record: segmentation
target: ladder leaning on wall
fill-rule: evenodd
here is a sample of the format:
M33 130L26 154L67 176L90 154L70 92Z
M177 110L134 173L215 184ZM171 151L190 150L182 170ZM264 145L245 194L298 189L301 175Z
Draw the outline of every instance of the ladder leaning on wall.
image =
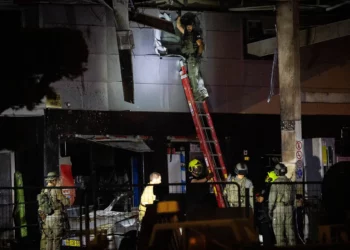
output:
M186 97L196 130L197 136L199 140L201 150L203 153L206 164L210 172L213 173L213 180L215 184L213 184L214 191L218 205L218 207L223 208L227 207L227 203L225 200L223 193L223 186L217 183L227 180L227 173L218 139L216 133L206 101L195 101L187 72L185 61L181 59L180 64L181 69L180 74L182 83Z

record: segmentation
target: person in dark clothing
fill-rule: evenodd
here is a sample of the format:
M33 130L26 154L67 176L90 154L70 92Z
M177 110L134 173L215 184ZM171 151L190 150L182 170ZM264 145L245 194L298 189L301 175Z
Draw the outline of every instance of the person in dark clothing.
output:
M188 184L186 189L187 203L187 213L196 211L198 209L205 207L211 207L213 204L211 195L213 196L210 192L210 187L206 184L213 176L213 174L208 172L207 168L202 165L201 161L194 159L189 164L189 170L190 174Z
M309 234L309 218L308 214L309 214L308 208L304 206L304 200L302 195L298 194L297 196L296 194L296 207L294 211L294 215L295 227L294 227L296 238L296 243L299 244L306 244L308 240Z
M268 193L267 194L264 190L260 193L256 193L256 210L255 214L256 218L256 223L258 227L259 235L259 240L262 244L264 246L273 246L274 244L274 234L273 232L271 220L268 214L268 198L266 197Z

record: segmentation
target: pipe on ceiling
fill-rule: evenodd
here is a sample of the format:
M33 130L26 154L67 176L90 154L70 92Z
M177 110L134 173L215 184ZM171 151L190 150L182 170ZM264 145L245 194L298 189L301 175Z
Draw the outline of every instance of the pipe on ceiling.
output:
M326 9L327 13L329 11L333 11L333 10L338 8L344 5L349 4L350 4L350 1L344 1L344 2L337 4L333 6L327 7Z
M245 7L233 8L229 8L229 11L234 12L243 12L262 11L276 11L276 6L274 5L268 5L264 6L257 6ZM322 8L326 8L330 6L326 5L303 5L299 7L302 10L314 10Z

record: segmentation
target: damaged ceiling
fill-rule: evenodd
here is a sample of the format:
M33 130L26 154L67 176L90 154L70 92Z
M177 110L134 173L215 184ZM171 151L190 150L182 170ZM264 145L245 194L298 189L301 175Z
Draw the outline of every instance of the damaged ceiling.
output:
M147 0L134 0L132 4L136 7L148 7L171 8L185 9L187 8L202 9L210 8L225 10L243 12L260 11L273 11L276 9L274 7L277 1L267 0ZM348 5L350 1L344 0L301 0L301 10L306 11L315 11L320 12L324 11L327 12L335 10Z
M129 0L129 7L133 9L140 7L153 7L182 10L183 9L210 10L237 11L241 12L264 11L275 11L274 7L277 1L269 0ZM329 12L340 9L349 5L350 5L350 1L346 0L300 0L301 6L301 10L308 11L325 12ZM46 4L108 4L109 6L113 6L113 0L51 0L47 1L39 0L0 0L0 4L2 3L27 4L41 3ZM124 2L124 0L116 0L116 2Z
M123 21L128 20L157 29L164 30L170 33L174 33L174 28L172 23L153 16L145 15L143 10L148 7L163 10L192 11L214 11L231 12L234 17L238 16L243 20L244 32L245 53L261 58L272 54L276 46L275 33L275 9L276 1L267 1L261 0L257 1L239 0L155 0L151 1L139 0L78 0L74 1L70 0L30 1L19 0L15 3L23 3L70 4L108 5L111 11L114 11L116 19L122 16ZM341 37L348 36L349 21L345 21L340 24L329 25L329 24L343 21L350 18L350 1L312 0L308 1L301 1L300 8L300 28L308 31L301 34L304 42L304 46L314 44ZM127 48L119 48L119 59L122 65L121 70L124 95L124 102L134 103L134 86L132 61L132 55L131 51L134 45L132 36L128 33L124 36L125 30L129 30L129 25L124 27L116 29L118 33L118 42L123 40L128 41ZM116 2L126 2L125 11L120 12L129 14L124 15L119 13L120 8L115 7ZM328 28L331 33L324 32L321 25L339 28ZM322 34L322 37L318 36L315 39L315 34Z

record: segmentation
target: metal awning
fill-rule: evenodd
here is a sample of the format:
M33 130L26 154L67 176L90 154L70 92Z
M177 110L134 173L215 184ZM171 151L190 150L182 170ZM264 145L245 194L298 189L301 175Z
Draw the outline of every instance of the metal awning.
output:
M86 141L95 143L107 146L130 151L142 153L149 152L154 152L149 147L144 141L145 139L149 139L149 137L141 136L112 136L92 135L76 135L73 137L77 138L82 139Z
M136 152L142 153L149 152L153 152L144 141L105 141L89 140L91 141L100 144L112 147L126 150Z

